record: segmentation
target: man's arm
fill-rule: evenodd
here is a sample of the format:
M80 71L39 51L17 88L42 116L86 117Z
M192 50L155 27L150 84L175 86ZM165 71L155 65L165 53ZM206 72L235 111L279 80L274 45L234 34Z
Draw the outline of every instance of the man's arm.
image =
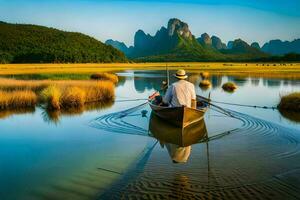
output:
M167 89L166 93L163 98L163 103L168 104L169 104L172 98L172 93L173 87L171 86Z
M191 108L192 108L196 109L197 107L197 103L196 99L192 99L191 102Z
M194 85L192 83L192 93L191 108L192 108L196 109L197 107L196 94Z

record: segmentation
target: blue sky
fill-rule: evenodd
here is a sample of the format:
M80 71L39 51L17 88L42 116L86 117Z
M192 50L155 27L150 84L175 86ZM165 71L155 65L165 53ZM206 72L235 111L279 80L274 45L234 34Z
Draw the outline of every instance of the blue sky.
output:
M238 38L242 38L248 42L258 41L261 44L271 39L292 40L296 38L300 38L300 0L283 1L273 0L230 0L226 1L216 0L154 0L150 1L136 0L48 0L41 1L37 0L0 0L0 20L15 23L26 23L43 25L58 28L64 30L82 32L103 41L110 38L123 41L130 46L133 42L134 33L139 29L143 30L147 33L154 34L162 26L166 26L168 19L176 17L188 23L193 34L198 37L205 32L211 35L218 35L224 42Z

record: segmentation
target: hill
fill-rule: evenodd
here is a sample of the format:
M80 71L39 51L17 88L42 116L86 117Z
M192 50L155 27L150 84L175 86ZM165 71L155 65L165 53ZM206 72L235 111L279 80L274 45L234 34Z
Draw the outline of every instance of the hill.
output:
M189 29L188 24L187 24L177 19L174 18L169 20L167 28L163 27L159 30L158 30L154 36L145 33L141 30L139 30L135 33L134 40L134 45L131 52L127 55L128 57L138 61L200 61L215 60L219 60L223 59L223 55L215 49L200 44L192 34Z
M233 41L230 48L222 50L223 53L228 55L235 59L235 57L237 57L241 60L248 60L262 58L269 57L269 55L261 51L257 48L249 45L249 44L244 41L240 39L237 39Z
M264 44L261 50L267 53L274 55L282 55L290 53L296 53L300 54L300 39L296 39L296 40L290 42L290 41L272 40Z
M216 36L211 37L206 33L202 34L199 38L196 39L189 29L188 24L179 20L179 19L174 18L169 20L167 27L161 27L154 36L147 34L142 30L138 30L135 34L134 39L134 46L129 48L121 42L109 40L108 43L122 51L126 54L126 56L136 61L153 61L157 62L170 61L249 61L249 60L265 58L267 54L256 48L249 45L245 42L241 40L237 40L230 42L230 49Z
M0 63L79 63L126 62L127 60L124 53L89 36L79 33L62 31L52 28L43 27L43 26L19 24L11 24L3 22L0 22Z

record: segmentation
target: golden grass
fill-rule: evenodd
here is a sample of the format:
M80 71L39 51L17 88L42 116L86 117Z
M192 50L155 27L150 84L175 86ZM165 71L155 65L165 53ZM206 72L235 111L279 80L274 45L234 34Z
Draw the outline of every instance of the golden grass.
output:
M100 102L108 102L113 100L115 96L115 92L114 91L115 87L114 83L110 81L76 80L53 81L49 80L43 81L29 81L9 79L0 79L0 109L5 109L12 108L33 106L38 103L42 104L46 104L47 108L55 110L58 109L65 109L71 107L82 107L85 103Z
M201 72L200 75L202 78L203 79L207 79L209 76L209 72Z
M96 73L91 75L91 79L96 80L106 80L111 81L115 84L119 83L118 82L118 76L114 74L108 73Z
M41 91L40 96L39 94L41 102L45 103L48 109L55 110L60 109L60 106L61 92L55 85L51 85Z
M93 64L0 64L0 75L27 74L79 74L96 73L116 71L127 70L131 69L142 70L165 70L166 64L168 64L168 68L171 70L176 70L179 68L183 68L188 71L203 71L208 72L211 74L221 73L222 74L232 74L237 73L241 75L248 75L271 76L281 77L300 78L300 63L236 63L198 62L179 62L175 63L113 63Z
M0 91L0 109L13 109L22 108L35 107L35 106L37 103L37 96L33 91L29 90L23 90L21 91L14 91L12 92Z
M211 87L211 82L208 80L202 80L199 84L200 87L203 88L207 88Z
M237 85L235 83L231 82L226 82L228 83L224 83L222 86L223 90L228 92L232 92L236 90L237 89Z
M291 111L296 112L300 112L300 92L295 92L281 97L280 103L278 105L279 110Z

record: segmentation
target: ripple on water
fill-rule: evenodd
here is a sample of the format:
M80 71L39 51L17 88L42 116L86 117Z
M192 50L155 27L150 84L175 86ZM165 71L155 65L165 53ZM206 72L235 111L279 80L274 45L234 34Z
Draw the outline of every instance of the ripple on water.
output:
M187 163L183 164L173 164L166 150L158 145L149 154L147 158L140 158L144 162L137 161L127 173L108 190L101 195L98 199L179 199L288 199L300 199L300 194L299 177L300 161L299 157L300 149L300 134L295 130L289 129L276 124L241 113L230 111L236 119L240 121L238 127L233 127L229 130L230 134L216 134L224 137L216 137L208 142L192 145L192 152ZM148 135L147 127L138 127L129 125L127 119L130 115L139 113L142 108L137 108L118 118L116 114L104 116L92 122L92 126L99 128L105 128L109 127L113 130L122 130L121 133L132 134ZM206 120L217 120L218 116L217 118L211 117Z

